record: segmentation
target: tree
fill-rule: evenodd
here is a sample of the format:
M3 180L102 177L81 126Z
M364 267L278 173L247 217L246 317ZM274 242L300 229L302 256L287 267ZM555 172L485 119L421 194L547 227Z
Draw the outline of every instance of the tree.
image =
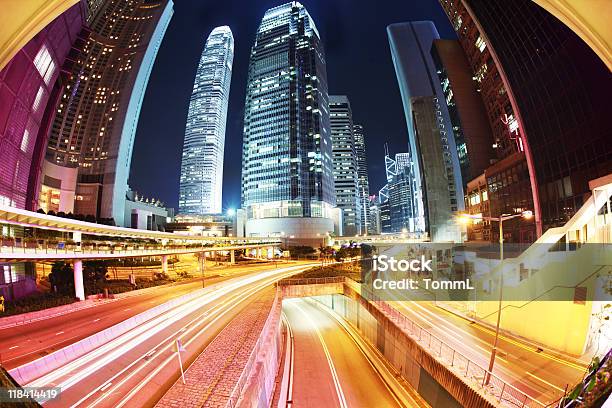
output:
M67 263L62 261L58 261L53 264L51 271L49 275L49 279L52 289L57 292L63 294L75 294L73 269L71 265Z
M106 281L107 270L107 266L105 261L85 261L83 264L83 277L85 286L91 289L95 294L99 285L103 285Z

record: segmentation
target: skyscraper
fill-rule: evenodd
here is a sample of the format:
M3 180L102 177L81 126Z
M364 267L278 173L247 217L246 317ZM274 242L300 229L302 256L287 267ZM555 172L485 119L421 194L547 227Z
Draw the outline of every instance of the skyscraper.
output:
M0 204L31 210L37 210L41 168L48 135L48 128L63 86L59 79L62 66L85 23L86 7L85 3L79 2L68 9L56 18L40 31L17 52L0 72Z
M225 133L232 69L234 45L233 34L228 26L214 28L206 41L197 70L189 106L182 157L180 181L179 214L213 214L222 212L222 191Z
M359 190L358 155L354 135L354 127L350 103L346 95L330 95L329 99L330 121L333 156L333 173L337 207L343 211L343 232L346 237L362 233L361 222L361 194Z
M332 146L329 125L328 91L323 47L315 23L304 7L299 2L291 2L268 10L262 19L250 57L245 107L242 176L242 205L247 211L246 232L248 236L264 235L291 236L298 238L311 238L333 231L332 215L335 199L332 166Z
M95 3L95 14L88 17L90 30L74 48L66 65L65 89L60 98L51 130L44 163L40 204L44 209L90 215L113 220L118 225L126 225L125 205L132 150L140 109L154 60L173 12L173 0L150 1L146 0L116 0Z
M361 210L360 215L361 221L362 233L373 234L375 233L370 224L369 209L370 209L369 188L369 182L367 161L365 141L363 126L358 124L354 124L353 127L354 142L357 160L358 188L359 201L361 205Z
M440 38L432 22L409 22L394 24L387 27L392 56L403 102L409 137L410 153L414 160L413 171L417 181L416 192L420 199L417 203L417 214L423 213L425 227L433 241L460 240L460 234L452 213L463 209L463 185L455 139L443 92L440 86L430 52L433 40Z
M385 233L418 232L416 216L414 209L414 183L413 164L409 153L397 153L392 159L386 150L385 161L387 183L381 191L378 198L380 211L381 223L381 230Z
M498 150L509 147L525 158L520 160L509 157L502 160L516 163L503 169L498 163L485 171L491 212L494 216L520 208L525 200L523 186L527 186L530 203L533 207L538 235L550 228L565 224L581 206L590 191L588 181L612 173L612 129L609 118L609 95L612 91L612 82L609 69L582 39L555 17L533 2L526 0L507 2L479 0L445 0L440 1L452 24L478 83ZM493 230L492 239L497 239Z

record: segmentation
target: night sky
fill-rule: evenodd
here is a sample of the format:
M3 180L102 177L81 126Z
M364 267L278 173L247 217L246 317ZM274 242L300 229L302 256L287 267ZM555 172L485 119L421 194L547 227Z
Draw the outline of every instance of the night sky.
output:
M249 55L259 23L267 9L284 3L284 1L250 0L175 0L174 13L158 54L149 82L140 116L133 154L130 178L131 187L145 196L159 198L168 206L178 208L179 179L181 156L187 111L197 65L207 37L215 26L229 25L234 34L235 48L226 135L223 195L223 209L240 207L240 183L243 116ZM387 40L386 26L392 23L407 21L430 20L434 22L442 38L456 38L447 18L437 0L302 0L303 4L312 16L322 37L326 54L329 94L347 94L352 106L354 122L364 126L368 162L371 194L377 193L385 182L384 167L384 143L388 142L391 153L407 151L408 139L401 100Z

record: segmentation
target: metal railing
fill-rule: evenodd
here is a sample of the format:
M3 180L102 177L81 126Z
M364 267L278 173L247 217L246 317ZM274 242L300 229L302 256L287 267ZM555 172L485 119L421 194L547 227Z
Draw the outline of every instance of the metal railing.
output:
M346 277L345 284L368 300L384 314L406 334L415 340L421 346L431 353L428 353L437 358L448 366L458 375L465 379L472 385L487 395L496 399L497 403L501 405L516 407L547 407L548 405L541 402L510 384L459 352L439 338L407 317L398 310L369 290L365 297L362 292L367 288ZM487 375L489 380L487 385Z
M405 333L414 339L440 361L446 364L457 374L464 378L472 385L479 389L486 395L494 397L498 404L516 407L546 407L546 405L498 377L456 350L439 338L413 321L383 300L369 300Z
M279 286L302 285L318 284L341 283L345 283L345 277L325 277L323 278L293 278L283 279L277 282Z
M279 245L274 243L240 244L216 244L212 246L191 246L169 245L164 246L110 245L90 245L86 244L80 245L69 244L65 245L50 244L37 244L32 247L32 243L24 245L0 245L0 257L8 254L17 256L22 255L73 255L84 258L97 255L117 255L117 257L160 256L158 255L220 251L235 249L247 249L261 247L268 245Z

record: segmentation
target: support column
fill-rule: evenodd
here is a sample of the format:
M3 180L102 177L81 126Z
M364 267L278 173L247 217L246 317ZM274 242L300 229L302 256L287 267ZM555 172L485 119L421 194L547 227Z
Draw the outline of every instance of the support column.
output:
M267 258L269 259L273 259L274 257L274 247L269 247L267 250Z
M83 267L82 260L75 260L73 264L74 278L74 282L76 297L81 301L85 300L84 288L83 279Z
M262 249L260 246L258 249L257 247L256 254L256 258L261 259L262 257Z
M161 263L162 267L162 273L167 274L168 272L168 255L162 255Z
M230 250L230 264L235 264L235 250Z

